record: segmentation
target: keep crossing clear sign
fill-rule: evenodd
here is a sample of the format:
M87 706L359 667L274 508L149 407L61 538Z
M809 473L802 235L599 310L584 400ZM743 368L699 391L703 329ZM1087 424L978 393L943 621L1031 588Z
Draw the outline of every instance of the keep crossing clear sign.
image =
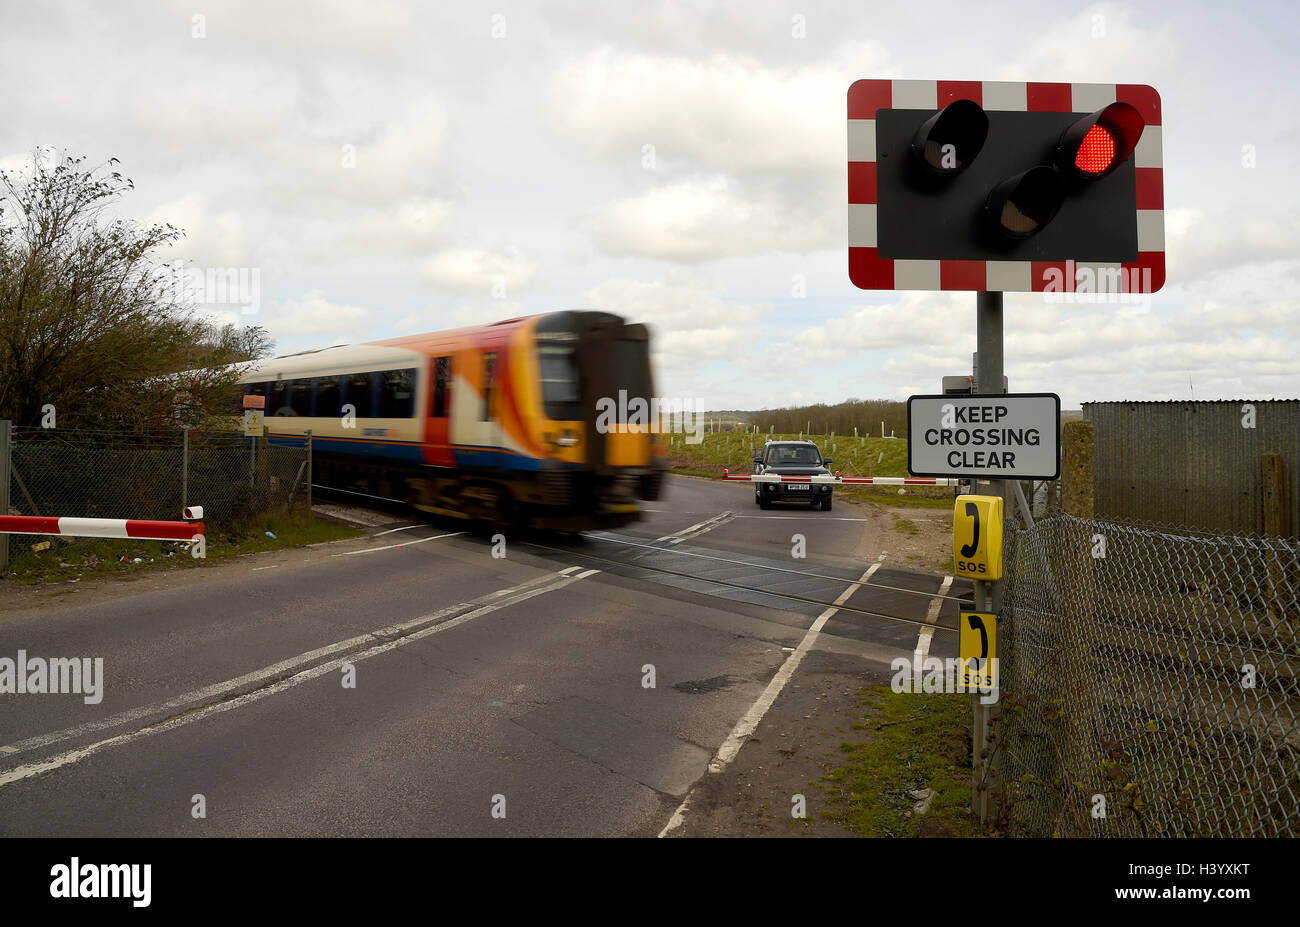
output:
M912 475L996 479L1057 479L1060 474L1059 434L1060 428L1060 396L1048 393L1015 394L923 395L908 398L908 470Z

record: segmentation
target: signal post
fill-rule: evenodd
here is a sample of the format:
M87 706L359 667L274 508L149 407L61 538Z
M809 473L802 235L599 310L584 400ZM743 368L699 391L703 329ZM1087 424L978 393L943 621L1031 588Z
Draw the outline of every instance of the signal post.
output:
M1160 97L1148 85L922 80L858 80L848 89L848 273L857 288L881 290L963 290L976 292L977 357L971 394L909 398L909 473L976 480L989 486L986 494L959 497L954 516L954 569L974 580L976 609L962 614L962 659L996 661L996 624L1003 606L1001 519L1013 499L1014 480L1059 478L1059 398L1053 394L1008 394L1004 388L1003 291L1086 294L1120 297L1159 291L1165 279ZM974 810L986 821L989 813L987 764L992 758L986 703L974 696Z

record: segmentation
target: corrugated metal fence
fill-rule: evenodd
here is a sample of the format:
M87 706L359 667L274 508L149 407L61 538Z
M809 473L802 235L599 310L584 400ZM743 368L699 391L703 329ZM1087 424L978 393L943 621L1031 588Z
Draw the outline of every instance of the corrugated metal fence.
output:
M1181 525L1213 531L1257 535L1263 531L1262 454L1277 451L1283 460L1290 537L1300 537L1300 400L1229 400L1197 402L1100 402L1083 404L1084 416L1095 428L1096 517L1134 519L1169 525Z

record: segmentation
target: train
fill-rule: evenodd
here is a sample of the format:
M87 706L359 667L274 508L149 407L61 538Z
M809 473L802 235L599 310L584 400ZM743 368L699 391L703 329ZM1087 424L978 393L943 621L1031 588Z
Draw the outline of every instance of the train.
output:
M626 525L641 518L641 503L661 497L668 450L656 423L594 414L606 397L653 397L649 329L605 311L563 310L472 327L319 349L253 362L238 378L245 395L265 396L264 421L269 444L300 444L310 431L315 483L396 500L430 513L504 526L573 532Z

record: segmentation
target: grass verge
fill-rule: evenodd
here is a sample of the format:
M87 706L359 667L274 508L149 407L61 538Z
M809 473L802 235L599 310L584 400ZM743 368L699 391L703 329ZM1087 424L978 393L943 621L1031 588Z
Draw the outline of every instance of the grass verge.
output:
M243 554L280 548L294 547L358 536L365 533L362 529L312 515L303 505L293 511L269 512L256 517L240 530L224 536L207 535L206 559L191 558L184 544L172 542L79 538L16 536L10 542L10 563L3 577L5 581L26 584L77 581L87 576L120 575L167 566L198 568L204 564ZM46 541L51 542L48 549L34 552L31 547Z
M969 695L926 695L898 694L885 687L867 687L858 694L858 720L851 726L864 740L840 744L844 761L812 785L823 792L828 806L820 815L846 826L858 837L981 836L982 830L970 811L972 770L970 763L971 712ZM925 788L935 792L924 815L915 812L918 799L910 793Z

